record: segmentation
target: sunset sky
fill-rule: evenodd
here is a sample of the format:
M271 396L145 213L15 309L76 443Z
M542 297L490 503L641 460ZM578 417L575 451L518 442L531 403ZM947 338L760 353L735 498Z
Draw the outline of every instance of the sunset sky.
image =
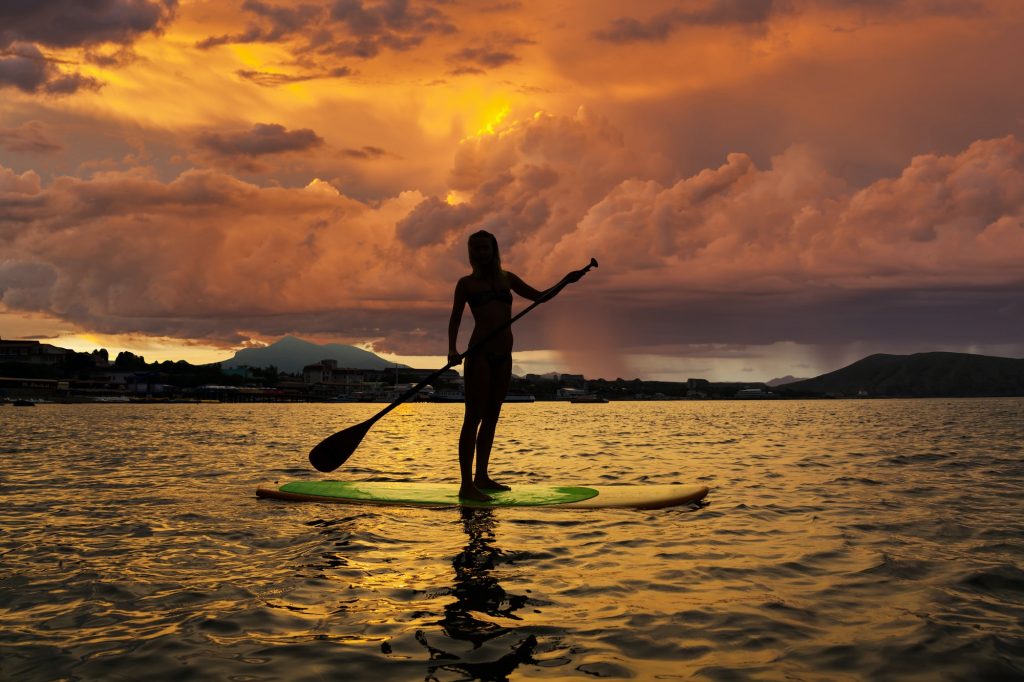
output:
M540 289L596 257L601 267L516 325L517 371L573 370L594 377L737 380L816 375L875 352L950 350L1024 358L1024 4L1018 0L755 0L609 1L187 0L10 0L0 3L0 337L38 339L80 350L132 350L154 360L216 361L240 347L294 335L314 341L352 343L422 368L442 365L454 281L467 272L465 237L482 227L498 235L505 267Z

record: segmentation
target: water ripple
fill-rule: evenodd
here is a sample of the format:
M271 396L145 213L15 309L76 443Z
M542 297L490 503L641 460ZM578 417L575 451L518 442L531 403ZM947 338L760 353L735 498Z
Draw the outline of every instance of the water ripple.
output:
M373 415L376 405L42 405L32 410L4 410L0 431L0 678L21 680L142 678L450 680L557 679L1024 679L1024 531L1023 400L636 403L508 405L496 445L492 473L511 482L651 484L703 482L713 490L704 504L662 511L472 510L299 505L255 500L256 483L316 478L303 454L318 436ZM460 406L410 405L377 424L340 476L372 480L457 481L455 442Z

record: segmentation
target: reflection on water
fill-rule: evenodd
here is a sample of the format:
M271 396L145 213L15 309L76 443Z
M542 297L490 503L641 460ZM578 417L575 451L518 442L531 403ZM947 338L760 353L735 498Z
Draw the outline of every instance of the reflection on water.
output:
M602 407L542 404L507 406L492 465L495 475L519 483L645 484L702 482L712 488L707 507L662 510L426 509L281 503L254 498L256 484L314 477L302 454L322 435L371 416L373 405L42 405L33 410L0 410L0 680L189 678L214 679L360 680L671 679L1024 679L1024 547L1024 399L777 402L613 403ZM361 479L455 482L459 406L422 404L400 408L378 424L340 475Z
M448 637L471 642L476 650L489 640L508 633L510 628L494 620L486 620L474 614L481 614L504 620L518 620L514 613L525 606L528 599L526 595L509 594L502 587L495 574L495 565L503 559L502 551L495 546L494 531L497 520L493 510L464 508L461 512L462 526L468 538L467 546L451 561L455 573L452 591L453 601L445 606L445 615L441 624ZM440 664L443 669L464 673L471 679L504 680L522 663L532 663L531 653L538 643L534 635L529 635L511 652L494 661L474 663L454 663L459 657L430 645L421 630L416 637L428 650L432 661L453 661ZM431 669L431 678L436 670Z

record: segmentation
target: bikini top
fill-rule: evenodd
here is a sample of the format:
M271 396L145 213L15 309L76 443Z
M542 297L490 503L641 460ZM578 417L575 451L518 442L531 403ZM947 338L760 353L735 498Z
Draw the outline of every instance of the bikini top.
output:
M511 290L492 290L494 289L474 292L467 295L467 301L471 309L477 308L492 301L497 301L511 305L513 301Z

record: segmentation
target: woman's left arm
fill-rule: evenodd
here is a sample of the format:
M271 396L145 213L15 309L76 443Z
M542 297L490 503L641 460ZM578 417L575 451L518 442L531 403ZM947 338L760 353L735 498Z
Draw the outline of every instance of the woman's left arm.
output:
M511 288L515 293L524 298L531 301L537 301L541 299L545 293L537 290L527 284L515 274L505 271Z

